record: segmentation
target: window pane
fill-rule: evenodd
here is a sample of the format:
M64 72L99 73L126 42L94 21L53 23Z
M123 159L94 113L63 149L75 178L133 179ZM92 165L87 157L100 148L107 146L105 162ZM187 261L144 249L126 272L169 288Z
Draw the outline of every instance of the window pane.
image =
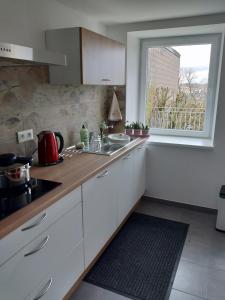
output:
M202 45L192 45L148 48L147 75L146 108L146 122L151 128L180 130L193 131L203 131L205 123L205 114L207 99L208 78L210 61L211 48L211 44L206 44Z

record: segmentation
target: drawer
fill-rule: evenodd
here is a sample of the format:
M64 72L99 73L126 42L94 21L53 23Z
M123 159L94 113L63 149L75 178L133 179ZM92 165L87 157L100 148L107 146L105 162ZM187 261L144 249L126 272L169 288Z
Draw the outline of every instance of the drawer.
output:
M81 202L81 187L80 187L68 194L64 197L28 221L17 229L0 240L0 266L11 257L21 249L27 244L29 243L36 237L45 230L64 214L69 211L78 203Z
M1 299L8 300L17 299L15 300L25 299L30 291L32 291L35 287L45 275L50 273L60 261L70 253L83 238L82 225L82 207L80 202L77 206L72 209L62 217L53 225L47 230L30 243L0 268L0 283Z
M27 300L34 300L39 296L44 295L39 299L44 300L62 300L63 298L78 279L84 270L83 242L83 240L64 260L60 262L53 272L46 276L38 285L26 299Z

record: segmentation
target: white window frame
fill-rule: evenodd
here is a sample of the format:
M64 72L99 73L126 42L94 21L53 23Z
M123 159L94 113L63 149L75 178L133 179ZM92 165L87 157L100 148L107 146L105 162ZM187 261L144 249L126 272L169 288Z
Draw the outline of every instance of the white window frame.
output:
M222 50L221 48L223 35L220 33L210 33L208 34L199 34L180 36L158 37L143 39L141 39L140 64L140 73L139 92L140 96L139 111L139 120L145 124L146 107L147 75L147 61L148 49L152 47L164 47L190 45L211 44L211 52L209 69L208 84L208 91L206 107L204 127L203 131L186 130L170 129L165 129L151 128L151 133L157 135L183 136L207 138L211 138L213 134L215 119L215 112L217 105L218 81L218 77L220 69L220 58Z

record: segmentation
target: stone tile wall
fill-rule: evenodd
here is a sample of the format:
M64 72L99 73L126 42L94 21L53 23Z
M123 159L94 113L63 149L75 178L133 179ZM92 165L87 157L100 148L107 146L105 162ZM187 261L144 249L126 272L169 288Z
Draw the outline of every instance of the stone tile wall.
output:
M48 84L48 67L42 66L22 66L20 67L10 67L0 68L0 153L9 152L13 152L17 154L30 154L36 146L37 141L36 134L42 130L47 130L60 131L64 137L65 145L71 145L79 141L79 132L83 122L87 122L90 131L97 131L99 122L107 118L107 114L112 97L112 88L101 86L58 86ZM35 137L34 141L21 144L17 144L16 137L16 132L21 130L33 128ZM125 112L125 88L118 88L117 93L123 116Z

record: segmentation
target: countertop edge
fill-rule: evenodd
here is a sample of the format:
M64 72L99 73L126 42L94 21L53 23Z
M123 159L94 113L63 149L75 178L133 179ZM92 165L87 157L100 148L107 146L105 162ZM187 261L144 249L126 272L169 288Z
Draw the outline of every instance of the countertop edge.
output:
M114 155L105 157L107 156L102 157L102 162L99 162L99 166L81 177L80 179L75 181L71 184L63 184L59 186L55 189L43 196L21 209L1 221L0 222L0 240L6 236L10 233L18 228L35 216L41 212L46 209L84 183L110 165L140 145L146 142L147 139L139 138L127 148L122 150ZM94 154L87 154L88 156L92 156L93 159L95 159L101 155ZM35 166L34 173L38 174L38 170ZM46 178L42 178L42 175L37 177L41 179L48 179L44 176Z

